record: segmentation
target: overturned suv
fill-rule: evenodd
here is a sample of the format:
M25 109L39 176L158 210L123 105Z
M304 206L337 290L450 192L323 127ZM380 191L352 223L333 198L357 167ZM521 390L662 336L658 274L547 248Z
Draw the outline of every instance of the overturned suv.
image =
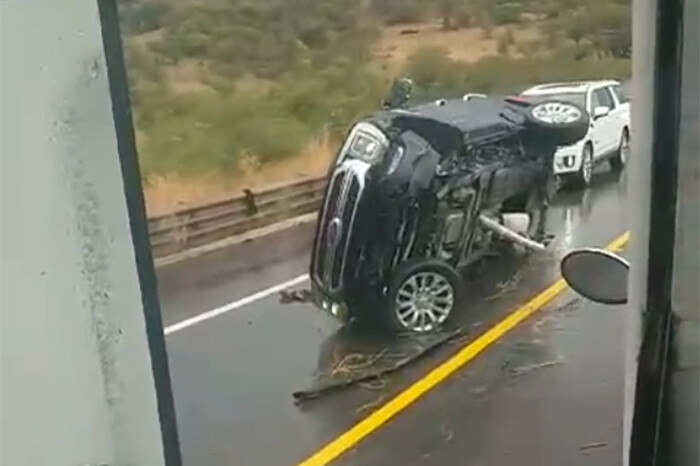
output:
M552 100L531 105L521 98L501 98L480 96L407 106L405 101L385 107L353 125L330 168L323 203L319 213L311 259L310 270L313 303L343 321L359 319L385 323L394 332L431 332L446 323L463 300L460 275L479 259L510 246L541 250L552 158L558 146L571 144L584 137L589 123L586 111L571 103Z

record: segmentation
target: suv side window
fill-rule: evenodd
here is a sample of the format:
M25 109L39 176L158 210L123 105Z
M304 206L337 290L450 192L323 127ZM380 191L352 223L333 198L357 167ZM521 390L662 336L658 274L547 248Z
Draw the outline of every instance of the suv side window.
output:
M612 110L613 109L617 106L616 96L614 94L613 87L609 86L605 88L606 95L607 94L610 98L611 104L609 108Z
M594 111L596 106L605 106L611 109L613 109L615 105L613 100L610 94L606 88L599 88L594 91L593 96L593 102L598 102L598 105L593 105L592 108Z
M620 103L626 103L630 101L629 97L622 86L620 85L616 85L611 88Z

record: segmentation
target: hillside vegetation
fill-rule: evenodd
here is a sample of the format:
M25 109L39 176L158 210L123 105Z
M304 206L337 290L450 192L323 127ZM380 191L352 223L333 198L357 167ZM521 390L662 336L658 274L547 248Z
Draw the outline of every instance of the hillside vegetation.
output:
M621 0L120 0L120 11L134 111L139 155L151 213L176 206L177 202L199 201L239 188L241 183L265 182L301 173L318 173L351 122L376 108L394 76L410 75L417 87L416 98L476 92L515 91L526 85L545 80L628 76L630 49L630 2Z

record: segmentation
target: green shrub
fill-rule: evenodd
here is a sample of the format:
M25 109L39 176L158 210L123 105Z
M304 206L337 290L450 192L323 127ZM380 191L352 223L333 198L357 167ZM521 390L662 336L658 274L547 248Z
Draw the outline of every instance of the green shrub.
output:
M409 60L408 74L413 77L417 88L415 94L418 98L434 98L440 96L457 96L469 92L483 92L488 93L515 92L522 88L540 82L559 80L571 80L597 78L603 76L624 79L630 76L630 61L611 58L602 59L586 58L577 60L568 48L549 57L509 58L505 56L486 57L473 64L457 63L444 56L439 56L437 51L419 50ZM426 64L431 64L430 71L423 69Z
M453 14L452 22L456 28L467 28L475 26L477 23L477 16L473 10L473 9L466 5L458 6Z
M131 0L122 0L118 2L120 21L123 29L132 34L139 34L155 30L162 27L167 16L171 9L171 3L160 0L139 1Z
M501 4L497 4L492 7L490 11L490 16L496 25L501 25L514 23L518 23L522 14L524 11L522 6L518 3L503 3Z
M373 56L372 45L380 32L357 21L369 13L358 6L363 2L340 0L196 0L181 2L159 0L120 0L120 13L127 37L125 50L136 125L139 132L139 154L144 174L234 172L251 160L263 164L296 154L321 133L340 140L354 121L377 108L390 83L369 71ZM454 61L444 48L422 48L409 57L405 72L414 79L416 100L474 92L515 92L525 86L542 81L609 76L623 78L630 75L630 0L491 0L373 0L370 14L388 24L410 23L439 18L450 28L480 25L489 37L495 24L517 23L526 11L554 17L541 25L548 37L549 51L545 54L526 53L526 58L514 59L506 54L515 41L510 27L498 40L499 56L487 57L472 65ZM164 67L185 58L202 64L210 73L205 83L212 91L191 95L177 95L169 89ZM238 78L250 75L270 79L274 84L252 93L236 90ZM131 41L129 35L157 30L147 41Z

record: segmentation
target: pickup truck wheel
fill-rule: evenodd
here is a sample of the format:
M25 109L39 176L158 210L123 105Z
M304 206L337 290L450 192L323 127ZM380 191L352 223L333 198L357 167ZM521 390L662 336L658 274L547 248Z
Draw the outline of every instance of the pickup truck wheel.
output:
M610 164L613 171L617 172L621 172L624 168L626 164L629 157L630 149L630 139L628 130L625 128L622 133L619 146L614 156L610 160Z
M411 261L401 264L396 270L390 286L387 298L388 308L385 315L387 324L391 333L427 333L439 329L453 314L460 301L460 276L451 266L439 260L433 259L423 259L416 261Z

